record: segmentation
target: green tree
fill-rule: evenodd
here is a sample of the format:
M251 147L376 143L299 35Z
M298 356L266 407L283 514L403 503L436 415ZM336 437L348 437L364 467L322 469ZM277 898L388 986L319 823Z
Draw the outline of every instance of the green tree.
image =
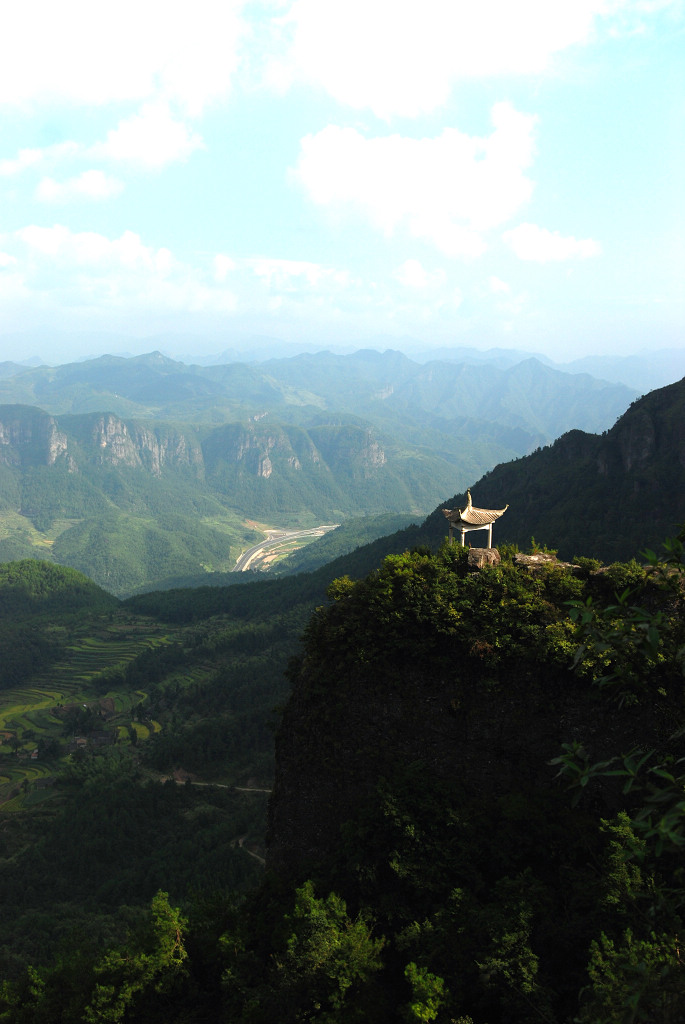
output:
M405 1012L406 1019L411 1022L421 1022L421 1024L428 1024L436 1018L440 1007L444 1000L444 980L412 961L405 968L404 974L412 989L412 998Z
M167 893L159 891L152 901L150 916L144 930L122 947L111 950L95 965L94 972L97 982L83 1016L84 1024L116 1024L123 1019L128 1009L147 991L152 990L157 1000L168 990L173 980L182 969L187 956L183 939L183 932L186 922L179 912L170 906Z
M326 1022L355 1020L352 993L363 986L382 965L380 956L385 940L373 938L370 923L362 914L352 920L348 915L345 902L332 892L324 900L315 897L313 882L309 881L297 890L294 910L285 920L291 932L287 940L285 953L278 960L279 986L293 1015L281 1019L314 1020Z
M682 722L674 722L675 730L658 751L637 749L594 763L580 742L566 745L562 754L551 763L559 764L559 775L569 780L577 804L596 783L620 785L626 807L612 822L600 821L599 829L610 836L603 873L605 918L602 932L591 942L587 972L588 983L581 993L579 1024L634 1024L645 1021L657 1024L675 1024L685 1017L685 965L680 952L680 937L684 926L685 885L681 857L685 839L685 762L671 752L682 733ZM643 583L637 590L625 590L613 606L599 612L590 602L576 603L573 609L581 642L575 661L581 670L592 662L593 678L601 693L625 703L654 702L681 691L685 656L685 533L665 544L665 556L659 558L651 551L644 553L648 563L646 580L656 588L650 596Z

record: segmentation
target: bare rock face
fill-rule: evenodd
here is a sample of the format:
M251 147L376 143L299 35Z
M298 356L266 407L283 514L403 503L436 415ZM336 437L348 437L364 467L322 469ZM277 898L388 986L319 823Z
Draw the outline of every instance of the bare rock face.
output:
M0 423L0 463L8 466L53 465L67 452L67 435L59 429L55 418L37 409L18 406L8 407Z
M473 571L481 569L485 566L490 566L499 565L501 562L499 551L495 548L470 548L468 556L468 568Z
M47 465L53 465L63 455L67 452L68 443L66 434L59 430L54 419L51 416L47 430L46 445ZM70 471L73 471L72 465L69 465Z
M79 472L79 467L89 463L142 468L159 478L165 468L189 469L198 477L204 470L202 450L197 440L166 425L147 425L125 421L114 415L107 413L68 419L67 424L37 409L17 406L4 408L0 414L0 464L19 467L65 465L70 474Z
M379 442L374 439L369 431L366 436L365 443L362 449L361 455L364 466L364 474L367 478L373 475L375 471L384 465L387 461L385 453Z
M573 563L561 561L553 554L546 552L537 552L534 554L528 555L521 553L514 554L514 564L518 566L526 568L533 571L552 566L561 568L574 570L580 568Z
M538 552L530 555L518 553L514 557L514 565L530 568L536 568L558 562L555 555L544 552Z
M92 427L92 445L99 452L98 461L111 464L146 469L155 476L160 477L165 466L202 468L203 461L200 447L172 429L164 426L156 428L133 423L128 423L111 414L104 414L95 418Z

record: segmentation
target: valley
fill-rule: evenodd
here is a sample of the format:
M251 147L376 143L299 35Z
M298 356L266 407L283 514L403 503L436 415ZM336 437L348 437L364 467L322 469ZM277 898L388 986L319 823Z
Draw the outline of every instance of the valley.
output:
M301 549L304 545L322 537L329 531L337 529L340 524L330 524L303 530L293 530L265 529L266 540L252 546L240 555L234 567L233 572L242 572L255 569L268 570L280 558L286 557Z
M530 357L510 366L439 361L418 364L397 352L361 351L347 357L327 353L249 364L236 363L209 367L186 365L155 352L137 358L106 357L58 367L9 367L0 384L0 527L0 560L38 557L76 568L117 596L190 582L226 583L240 556L263 539L248 523L257 518L271 529L301 530L392 514L420 521L448 494L467 486L497 465L526 455L571 427L594 431L608 428L636 392L583 374L562 373ZM288 546L278 545L260 566L280 564Z

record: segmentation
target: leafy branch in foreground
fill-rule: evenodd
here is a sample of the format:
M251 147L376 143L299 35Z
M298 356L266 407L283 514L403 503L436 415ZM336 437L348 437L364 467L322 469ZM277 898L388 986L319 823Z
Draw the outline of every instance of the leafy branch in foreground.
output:
M577 1024L637 1024L638 1020L672 1024L683 1019L685 1007L685 966L680 951L685 893L681 852L685 842L685 759L673 753L635 748L626 753L594 761L580 742L564 743L561 754L550 762L574 791L573 804L577 804L590 783L608 779L622 781L621 795L630 806L612 822L600 821L600 831L613 833L603 877L607 890L604 903L614 911L601 933L590 945L587 971L589 982L581 993ZM645 586L640 590L641 605L633 604L637 593L626 588L614 604L601 611L589 601L569 603L580 643L573 662L578 673L591 672L599 688L618 687L620 705L639 703L651 691L655 700L670 692L681 701L684 654L685 535L665 543L665 555L661 560L651 551L646 552ZM684 729L679 726L667 741L670 746L681 737Z

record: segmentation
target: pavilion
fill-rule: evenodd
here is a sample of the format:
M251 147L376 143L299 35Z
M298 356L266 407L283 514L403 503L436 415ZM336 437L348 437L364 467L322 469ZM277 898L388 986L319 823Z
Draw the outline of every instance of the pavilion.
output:
M467 508L454 510L446 509L442 510L449 523L449 543L453 544L453 531L455 527L461 531L461 544L465 546L465 536L467 532L488 529L488 548L492 547L492 523L500 518L509 506L507 505L501 510L481 509L473 506L470 490L467 490Z

